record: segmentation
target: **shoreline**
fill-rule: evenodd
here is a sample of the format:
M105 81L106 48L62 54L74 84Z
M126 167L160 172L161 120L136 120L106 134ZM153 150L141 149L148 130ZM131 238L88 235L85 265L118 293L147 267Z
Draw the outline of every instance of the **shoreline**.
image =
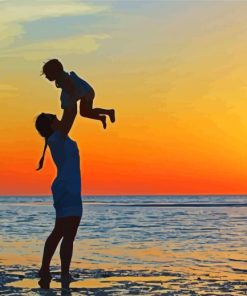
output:
M201 276L175 272L148 270L142 269L138 270L126 269L117 269L113 270L72 268L71 275L76 280L71 283L71 292L75 295L83 295L79 293L89 293L89 295L95 295L96 292L100 295L127 295L127 293L134 295L178 295L170 293L199 293L197 295L214 295L217 291L217 295L233 295L228 293L234 292L234 295L246 295L247 287L247 280L234 280L215 278L211 277L209 273ZM0 264L0 282L1 290L6 296L15 293L19 295L26 295L27 293L43 291L38 287L38 266L33 264L32 266L18 265L9 265L7 266ZM60 274L60 266L51 266L51 272L52 278L50 293L55 293L61 291Z

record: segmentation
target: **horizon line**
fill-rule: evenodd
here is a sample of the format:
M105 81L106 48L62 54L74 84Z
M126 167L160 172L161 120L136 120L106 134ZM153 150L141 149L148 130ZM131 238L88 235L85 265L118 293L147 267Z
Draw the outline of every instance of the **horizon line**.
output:
M180 193L176 194L176 193L169 194L165 193L167 194L87 194L83 195L83 193L81 196L105 196L143 196L180 196L247 196L247 193L238 193L240 194L234 193L195 193L191 194L185 193L186 194ZM53 195L51 194L23 194L19 195L13 194L0 194L0 197L50 197Z

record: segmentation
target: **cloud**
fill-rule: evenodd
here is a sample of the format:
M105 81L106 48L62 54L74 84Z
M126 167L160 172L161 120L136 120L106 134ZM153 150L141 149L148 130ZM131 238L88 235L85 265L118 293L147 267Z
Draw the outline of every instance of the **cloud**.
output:
M0 39L1 43L0 47L5 48L9 46L13 43L16 38L20 38L24 33L22 24L42 19L53 18L67 16L73 16L93 14L97 14L104 11L108 11L109 7L105 5L94 5L86 3L82 3L82 1L74 0L62 0L58 1L52 0L22 0L2 1L0 0L0 8L1 12L0 25Z
M44 18L64 16L77 15L94 14L106 10L106 6L98 5L91 5L77 1L66 1L68 0L60 1L56 1L48 0L50 1L39 0L37 1L23 0L21 1L15 1L3 2L1 5L1 18L0 22L6 23L15 22L25 22L32 21Z
M103 40L111 37L105 34L101 35L83 35L75 36L67 38L62 38L53 40L38 42L19 47L13 49L9 49L5 51L2 50L0 53L0 57L22 57L26 59L33 60L42 60L50 58L54 56L62 56L70 54L85 54L97 50L99 46L99 40Z
M23 31L22 26L16 23L10 24L12 25L5 24L0 22L0 48L8 48L13 42L15 40L18 35L19 39L20 37L23 33Z

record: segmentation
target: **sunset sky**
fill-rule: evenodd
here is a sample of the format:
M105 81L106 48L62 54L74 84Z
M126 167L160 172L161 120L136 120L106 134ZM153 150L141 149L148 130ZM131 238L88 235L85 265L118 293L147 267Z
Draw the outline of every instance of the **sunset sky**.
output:
M56 171L48 150L42 171L35 170L43 148L43 141L34 128L35 117L41 112L51 112L61 116L60 101L60 90L40 75L43 63L54 56L62 61L66 71L74 71L89 82L96 91L95 106L116 109L117 120L115 124L109 123L105 131L99 122L78 116L69 136L76 141L80 150L83 194L247 194L247 25L246 21L247 1L140 1L116 0L112 1L52 0L0 0L0 59L1 69L0 92L1 107L0 178L0 195L50 195L50 187Z

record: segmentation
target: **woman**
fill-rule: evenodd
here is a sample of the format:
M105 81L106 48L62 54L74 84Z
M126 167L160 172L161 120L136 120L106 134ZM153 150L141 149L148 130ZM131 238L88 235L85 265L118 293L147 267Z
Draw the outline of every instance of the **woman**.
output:
M45 243L41 269L39 271L40 281L38 282L41 288L49 289L51 279L52 279L49 268L52 257L60 240L62 239L60 248L61 268L61 278L62 288L68 289L71 279L69 272L73 249L73 244L82 215L81 185L80 162L79 153L76 142L72 141L68 136L69 131L73 123L77 111L71 109L69 114L65 115L60 122L55 115L42 113L37 117L35 125L41 136L45 138L45 146L43 154L39 164L38 170L42 168L46 149L49 146L53 160L57 168L57 175L52 184L53 203L56 213L56 219L54 228Z

